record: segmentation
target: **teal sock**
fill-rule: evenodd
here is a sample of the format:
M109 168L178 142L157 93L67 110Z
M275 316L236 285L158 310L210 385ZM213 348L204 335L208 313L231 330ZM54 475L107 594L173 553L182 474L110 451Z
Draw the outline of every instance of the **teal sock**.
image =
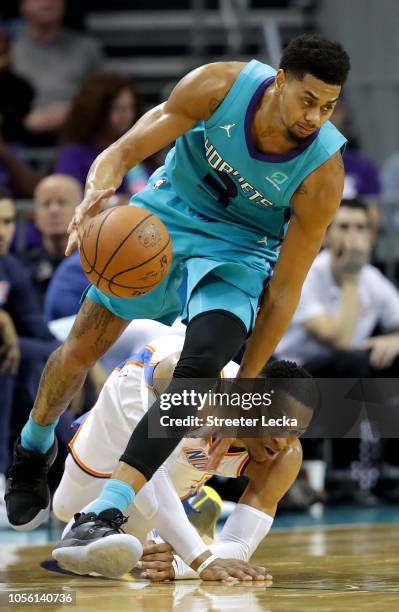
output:
M85 510L86 513L91 512L98 514L104 510L112 508L118 508L122 513L127 509L129 505L133 503L135 497L135 493L132 487L128 484L126 482L114 479L111 479L106 482L99 497L90 504Z
M21 444L23 448L41 453L46 453L53 444L55 437L54 431L58 423L59 419L57 418L55 422L45 426L40 425L35 422L32 417L32 413L31 411L28 421L22 430L21 435Z

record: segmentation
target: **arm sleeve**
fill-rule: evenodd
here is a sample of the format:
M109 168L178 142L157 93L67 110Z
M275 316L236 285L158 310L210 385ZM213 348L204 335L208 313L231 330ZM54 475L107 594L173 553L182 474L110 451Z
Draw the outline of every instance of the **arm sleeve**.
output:
M157 530L164 541L170 544L179 556L189 565L200 555L209 549L189 521L178 496L173 486L166 469L161 466L150 481L153 487L152 492L146 484L137 496L135 503L138 510L147 518L151 518L153 527Z
M251 506L238 503L235 508L227 520L220 535L219 540L208 548L218 558L242 560L248 562L254 552L264 538L270 530L273 522L273 517ZM191 579L198 578L198 574L180 559L176 555L173 563L175 574L175 579Z

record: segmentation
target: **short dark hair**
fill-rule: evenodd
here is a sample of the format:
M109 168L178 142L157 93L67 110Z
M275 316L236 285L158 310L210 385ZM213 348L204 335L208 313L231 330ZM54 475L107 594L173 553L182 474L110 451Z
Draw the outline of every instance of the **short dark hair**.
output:
M277 360L266 365L262 372L262 376L272 381L274 391L282 391L290 395L299 402L314 411L318 408L319 396L316 383L312 376L306 369L291 361L283 360Z
M340 204L340 207L347 207L347 208L363 210L368 216L369 213L369 208L367 204L362 200L358 198L348 199L343 198Z
M336 85L343 85L347 78L350 68L350 60L349 56L340 43L331 41L318 34L303 34L293 39L284 50L279 67L286 72L293 75L297 80L303 80L304 76L309 73L318 79L326 83Z

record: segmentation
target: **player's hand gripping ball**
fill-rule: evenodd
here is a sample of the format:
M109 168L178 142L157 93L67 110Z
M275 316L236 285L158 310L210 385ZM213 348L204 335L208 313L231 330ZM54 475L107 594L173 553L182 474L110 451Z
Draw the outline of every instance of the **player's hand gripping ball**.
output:
M83 270L91 283L108 295L115 297L134 297L142 295L154 289L166 276L172 262L172 242L167 229L159 218L143 208L132 206L121 206L109 209L87 221L84 227L80 245L80 256Z

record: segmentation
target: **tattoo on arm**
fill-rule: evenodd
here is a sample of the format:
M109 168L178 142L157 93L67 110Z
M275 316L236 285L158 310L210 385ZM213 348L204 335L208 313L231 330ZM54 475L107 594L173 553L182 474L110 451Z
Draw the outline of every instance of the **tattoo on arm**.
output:
M83 303L71 333L74 338L80 338L88 334L85 339L85 342L94 337L94 341L88 346L96 360L103 355L106 350L110 347L119 334L128 323L118 319L113 313L93 302L85 300Z
M88 369L113 343L129 322L121 319L106 309L93 302L85 300L80 310L71 332L68 340L76 341L81 347L81 363L66 369L63 354L63 348L59 347L49 358L42 374L38 393L33 410L33 415L40 423L43 419L45 424L51 423L63 412L83 383Z

